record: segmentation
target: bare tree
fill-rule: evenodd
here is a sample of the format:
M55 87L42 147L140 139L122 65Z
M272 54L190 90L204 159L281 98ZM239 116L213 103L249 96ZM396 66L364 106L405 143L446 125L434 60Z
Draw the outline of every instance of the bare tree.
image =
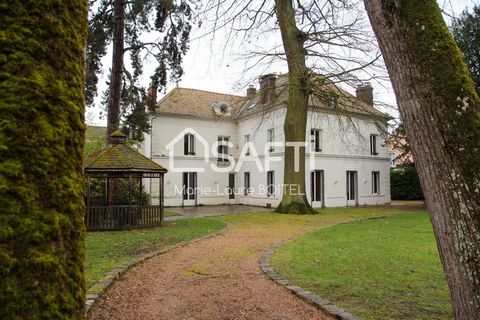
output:
M328 105L331 100L342 103L333 103L339 119L347 118L355 129L355 121L343 111L353 104L353 99L333 84L344 83L356 85L362 80L372 80L375 76L371 71L377 66L379 55L372 43L373 38L362 27L362 14L357 10L358 2L345 0L339 1L316 0L294 1L293 0L234 2L211 0L207 8L214 13L214 30L223 27L227 29L227 40L240 38L241 44L246 42L253 47L245 47L246 57L253 61L251 68L262 63L269 67L277 61L287 62L289 72L287 87L288 95L287 112L284 125L285 141L305 143L307 118L312 102ZM285 150L284 182L283 199L275 211L283 213L315 213L308 202L305 193L305 148L300 148L299 171L294 170L295 148L287 146ZM281 36L280 43L272 43L270 47L254 47L248 39L253 34L274 34L280 29ZM375 118L382 126L386 125L386 118Z
M400 112L411 147L430 214L444 270L451 294L456 319L480 319L480 99L461 53L448 29L435 0L365 0L365 5L382 51L394 88Z

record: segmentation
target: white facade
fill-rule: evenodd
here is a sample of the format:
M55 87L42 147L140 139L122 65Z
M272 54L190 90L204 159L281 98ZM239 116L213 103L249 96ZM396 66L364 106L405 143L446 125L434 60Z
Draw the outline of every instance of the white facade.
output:
M244 147L244 143L247 135L259 157L261 164L265 167L265 153L271 157L279 157L278 161L270 161L270 170L277 188L283 183L283 161L284 147L275 147L272 153L264 149L272 128L275 142L284 143L283 124L287 108L280 105L268 112L261 112L242 117L210 119L187 115L159 112L151 119L152 133L146 137L141 150L145 155L169 170L165 177L165 206L235 204L277 207L281 199L280 189L273 196L269 196L264 192L267 186L267 172L252 161L244 162L237 172L234 168L228 172L217 172L211 168L211 164L217 164L217 157L212 153L211 146L217 141L219 136L228 137L233 146L228 151L237 162ZM352 205L372 205L390 203L390 157L385 144L385 139L375 123L368 115L342 116L323 110L311 110L308 115L308 120L306 141L310 141L311 129L319 130L319 152L307 149L306 162L306 195L310 203L315 207L332 207ZM183 173L172 170L168 147L176 137L180 139L173 146L173 159L175 168L204 168L204 172L195 169L197 191L191 198L182 193L185 178ZM185 155L182 131L189 127L210 144L207 164L205 157L206 153L199 138L195 136L195 155ZM234 176L235 195L233 199L228 193L230 175ZM245 196L245 172L249 172L251 192ZM147 186L154 198L157 193L158 185ZM372 154L371 135L376 135L375 149L377 154ZM317 183L312 185L312 176ZM352 183L349 190L347 180ZM356 172L347 175L347 171ZM311 173L315 170L322 173Z

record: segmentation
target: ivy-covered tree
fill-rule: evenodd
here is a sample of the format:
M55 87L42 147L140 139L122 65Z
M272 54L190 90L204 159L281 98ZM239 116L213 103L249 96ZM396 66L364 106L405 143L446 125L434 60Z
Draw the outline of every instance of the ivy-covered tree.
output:
M451 28L452 33L458 45L464 54L465 59L473 78L478 92L480 85L480 5L475 5L473 8L473 12L466 10L462 13L460 17L454 19Z
M85 290L84 277L84 227L83 223L84 199L82 164L84 137L84 75L88 4L86 0L62 0L40 1L14 0L0 3L0 279L0 319L84 319Z
M107 52L107 48L112 44L112 60L109 79L109 88L105 94L104 101L107 111L107 141L112 133L119 128L122 117L130 120L126 129L134 127L135 135L140 131L149 130L147 117L139 117L138 114L145 114L145 89L139 84L139 79L143 73L143 61L146 56L155 61L157 65L154 73L151 77L153 87L162 89L166 84L169 73L173 81L179 80L183 73L181 65L182 59L187 50L193 15L192 7L194 0L90 0L89 34L88 38L87 53L86 99L88 105L92 105L97 94L98 75L102 72L102 65L101 60ZM124 59L126 52L130 59L131 70L125 67ZM135 112L137 116L130 116ZM140 122L131 122L135 120Z
M391 78L402 120L409 140L428 208L446 278L449 286L453 304L455 319L480 319L480 99L461 53L446 25L436 0L365 0L364 2Z

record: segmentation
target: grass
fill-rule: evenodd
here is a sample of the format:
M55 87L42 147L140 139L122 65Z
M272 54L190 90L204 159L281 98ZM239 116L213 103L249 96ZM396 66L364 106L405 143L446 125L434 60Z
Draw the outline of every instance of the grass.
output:
M87 288L91 287L94 283L103 277L109 271L127 262L138 260L144 255L154 251L173 246L183 242L199 238L217 232L226 227L225 223L216 219L208 218L200 219L188 219L171 222L167 222L165 226L150 229L114 232L88 232L86 238L86 266Z
M259 226L265 226L272 229L271 232L290 233L300 233L309 232L317 229L335 224L376 217L396 215L414 210L418 210L418 207L386 206L377 206L373 207L361 207L339 208L327 208L318 210L320 214L316 215L289 215L270 213L258 213L235 215L228 215L217 218L232 224L232 228L247 228Z
M164 213L164 217L169 217L178 216L180 215L175 212L165 210Z
M376 219L338 225L313 232L283 246L272 257L272 267L297 285L314 292L363 319L452 319L452 312L448 290L443 274L432 229L426 212L404 214L381 219Z

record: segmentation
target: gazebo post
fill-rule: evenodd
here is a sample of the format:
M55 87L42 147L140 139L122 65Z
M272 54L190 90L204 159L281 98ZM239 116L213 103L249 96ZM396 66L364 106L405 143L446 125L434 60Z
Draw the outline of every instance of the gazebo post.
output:
M163 191L164 187L163 182L164 174L162 173L160 173L159 180L159 197L160 215L161 225L165 224L164 223L164 208L163 197L164 193Z
M130 223L129 224L129 229L132 229L133 223L133 215L131 210L132 192L131 183L132 185L132 175L133 174L129 173L128 178L129 178L128 187L128 214L127 216Z
M139 188L139 198L136 210L135 210L140 217L141 221L140 224L144 225L143 224L144 220L142 207L143 205L142 199L143 193L143 184L142 186L143 180L143 172L140 177Z
M87 181L86 192L86 201L85 214L85 218L83 218L87 221L90 221L90 217L89 210L91 201L90 200L90 182L91 184L90 175L88 174L86 174Z

